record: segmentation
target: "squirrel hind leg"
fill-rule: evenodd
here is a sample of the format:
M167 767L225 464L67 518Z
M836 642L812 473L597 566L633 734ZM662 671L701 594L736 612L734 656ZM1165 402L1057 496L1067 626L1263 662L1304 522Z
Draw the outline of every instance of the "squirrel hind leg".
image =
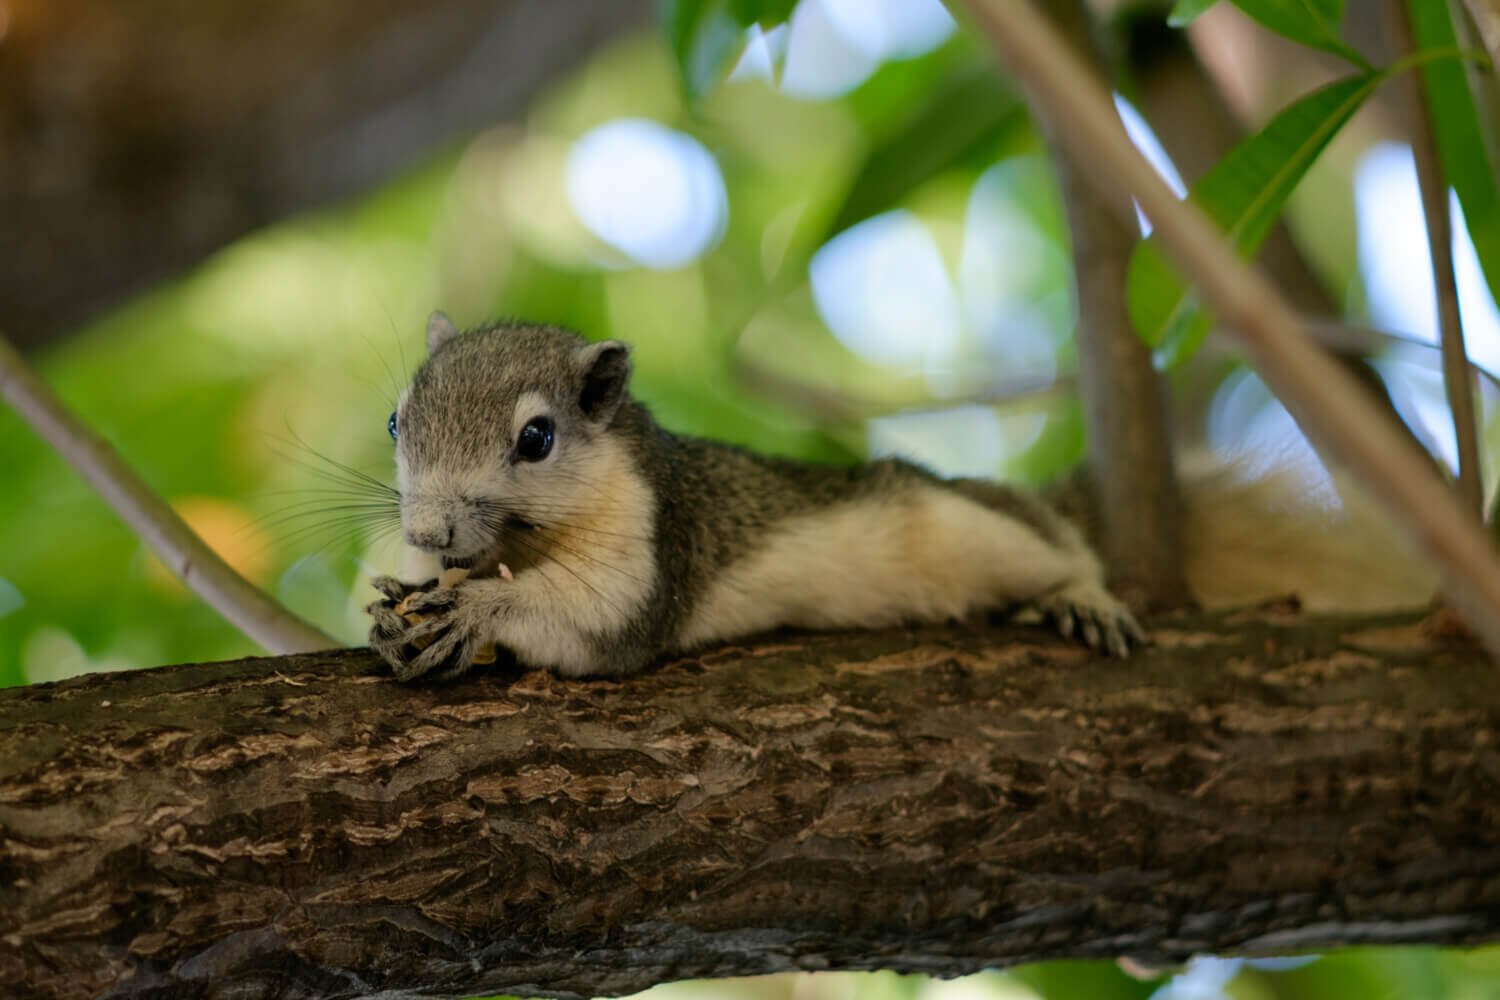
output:
M988 504L974 498L978 487L933 481L890 495L856 498L772 524L752 553L726 568L697 605L678 637L679 646L690 647L783 625L814 628L883 626L916 621L942 621L1019 603L1033 604L1065 630L1099 647L1122 653L1141 632L1129 612L1105 587L1097 560L1073 527L1038 502L1008 490L1003 498L987 493ZM998 504L1013 499L1022 505L1019 512Z

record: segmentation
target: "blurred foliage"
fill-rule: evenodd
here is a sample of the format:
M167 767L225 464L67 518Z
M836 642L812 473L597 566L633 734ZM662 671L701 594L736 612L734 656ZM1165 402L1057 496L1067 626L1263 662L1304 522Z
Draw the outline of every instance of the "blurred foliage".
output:
M1189 197L1223 230L1233 247L1245 257L1253 257L1286 207L1286 203L1313 163L1385 77L1373 72L1343 79L1308 94L1280 112L1267 126L1241 142L1194 185ZM1195 295L1167 261L1154 237L1142 243L1132 257L1128 291L1132 323L1146 342L1156 349L1164 367L1176 366L1191 357L1205 341L1213 325L1209 317L1195 306Z
M631 341L637 349L636 389L668 427L827 462L898 450L946 471L1041 482L1072 466L1082 451L1080 412L1071 390L1073 304L1066 230L1056 188L1024 106L973 41L911 5L893 4L885 35L848 36L851 3L663 0L662 35L623 39L556 84L521 123L497 127L362 200L277 226L248 238L36 359L46 378L234 564L317 624L350 643L362 642L366 576L395 568L396 542L346 508L344 468L387 480L391 463L385 418L420 356L425 314L441 306L463 324L516 315ZM255 650L182 588L13 414L0 412L0 685L45 681L78 672L247 655ZM1186 969L1128 974L1114 962L1059 962L945 982L886 974L829 974L661 986L662 1000L1019 1000L1034 997L1141 998L1500 997L1500 949L1471 952L1356 948L1305 963L1197 961ZM1355 320L1368 297L1353 269L1352 152L1320 156L1330 138L1362 150L1381 132L1351 116L1373 89L1373 77L1356 77L1295 104L1198 185L1195 194L1249 248L1283 210L1348 291ZM618 121L664 126L710 154L724 198L688 264L647 268L610 221L581 217L579 141ZM1485 274L1496 275L1495 189L1479 102L1452 61L1430 65L1447 96L1444 159L1470 217ZM1343 3L1244 3L1237 5L1277 31L1347 57L1337 33ZM1224 378L1236 433L1267 403L1223 357L1173 375L1205 400ZM1454 26L1429 10L1419 26L1430 49L1456 45ZM1153 280L1170 316L1181 289L1159 268ZM657 170L632 195L650 201L668 183ZM1184 17L1210 5L1184 1Z
M1443 174L1457 195L1492 294L1500 285L1500 176L1496 161L1493 74L1487 75L1485 83L1471 83L1475 65L1461 60L1443 59L1429 61L1421 70L1425 80L1427 104ZM1412 2L1407 5L1416 44L1425 52L1466 51L1473 48L1459 5Z
M1280 111L1268 124L1243 140L1194 185L1189 197L1219 226L1235 249L1249 259L1259 249L1304 176L1340 131L1384 82L1412 70L1428 73L1433 92L1429 100L1441 158L1472 218L1469 228L1491 282L1500 276L1500 245L1495 245L1496 176L1480 132L1481 116L1462 69L1463 59L1483 57L1458 48L1451 18L1442 3L1412 3L1420 50L1378 72L1336 36L1343 11L1343 0L1322 0L1321 4L1276 2L1235 4L1269 27L1303 44L1345 56L1365 70L1310 92ZM1165 369L1184 363L1202 346L1213 326L1212 319L1196 303L1196 296L1168 262L1155 239L1147 239L1132 256L1129 286L1131 320ZM1174 9L1173 18L1184 25L1209 5L1181 4Z
M1018 966L1004 973L988 972L946 981L887 972L871 973L830 972L777 975L753 978L671 983L636 994L642 1000L1494 1000L1500 996L1500 948L1487 948L1465 953L1428 948L1353 948L1331 955L1284 959L1196 959L1184 968L1156 971L1134 968L1128 972L1113 961L1063 961Z
M1250 17L1272 30L1309 46L1340 56L1362 69L1369 70L1369 64L1359 52L1342 39L1340 30L1345 8L1345 0L1234 0L1234 4ZM1179 0L1170 15L1170 23L1177 27L1184 27L1214 4L1218 0Z
M744 47L744 32L751 28L772 29L785 22L797 0L659 0L658 10L661 27L680 70L685 92L691 101L700 98L719 82Z

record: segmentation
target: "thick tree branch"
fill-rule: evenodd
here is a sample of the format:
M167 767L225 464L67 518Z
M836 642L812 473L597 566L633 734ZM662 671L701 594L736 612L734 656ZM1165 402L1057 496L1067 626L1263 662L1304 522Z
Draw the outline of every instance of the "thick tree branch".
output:
M1482 529L1393 422L1370 404L1361 387L1301 331L1298 317L1262 277L1239 260L1215 226L1195 206L1178 200L1129 141L1108 97L1029 3L1012 0L969 0L967 4L1010 69L1047 108L1074 153L1098 164L1087 176L1104 191L1129 190L1154 224L1167 254L1199 288L1208 303L1244 345L1253 365L1295 418L1383 502L1440 571L1453 604L1493 651L1500 652L1500 568Z
M1121 190L1105 195L1085 175L1095 167L1064 144L1043 103L1038 105L1038 119L1046 134L1060 185L1070 233L1076 286L1078 367L1087 431L1089 467L1102 521L1100 535L1112 587L1134 607L1159 609L1181 606L1190 598L1183 573L1182 508L1173 467L1165 385L1153 367L1150 353L1130 323L1126 300L1126 279L1130 256L1139 239L1128 199ZM1049 0L1046 9L1061 34L1090 69L1103 74L1105 65L1096 50L1089 13L1082 0ZM1107 196L1124 200L1119 207L1108 203Z
M37 375L5 337L0 334L0 400L8 404L77 471L183 583L241 631L268 651L284 653L334 648L340 644L303 620L244 578L196 534L170 505L130 468L108 442L81 422Z
M1357 942L1467 942L1500 938L1500 690L1475 647L1430 648L1410 618L1311 620L1273 611L1157 622L1156 644L1122 666L1028 628L962 628L767 637L616 682L498 671L447 687L399 687L361 650L105 675L0 692L0 980L25 996L136 996L341 997L396 990L441 995L631 992L662 980L822 968L893 968L951 974L1045 957L1129 955L1156 962L1199 952L1279 952Z

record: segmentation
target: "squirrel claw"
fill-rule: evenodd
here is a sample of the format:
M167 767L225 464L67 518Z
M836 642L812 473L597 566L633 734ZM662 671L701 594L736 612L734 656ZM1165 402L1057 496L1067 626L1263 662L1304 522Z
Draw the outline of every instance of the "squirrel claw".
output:
M1144 631L1126 606L1101 586L1084 583L1067 586L1038 600L1037 607L1045 616L1053 621L1059 633L1066 637L1080 639L1091 648L1121 658L1128 657L1132 646L1144 644L1147 640Z
M441 634L406 665L408 676L400 678L406 680L425 675L434 680L445 680L455 678L468 670L473 664L475 645L474 638L458 628L451 628L444 624Z

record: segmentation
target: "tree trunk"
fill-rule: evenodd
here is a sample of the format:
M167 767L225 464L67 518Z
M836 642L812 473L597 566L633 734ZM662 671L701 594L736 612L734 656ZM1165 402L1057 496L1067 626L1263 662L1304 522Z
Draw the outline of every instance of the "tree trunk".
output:
M615 682L500 670L441 688L397 686L365 650L174 667L0 691L0 980L30 996L356 996L387 990L437 995L626 993L666 980L826 968L890 968L950 975L1026 960L1124 955L1169 962L1199 951L1273 953L1359 942L1472 942L1500 937L1500 695L1493 665L1469 646L1432 646L1412 617L1324 619L1269 611L1158 621L1156 644L1127 662L1099 659L1034 629L976 627L767 637Z

